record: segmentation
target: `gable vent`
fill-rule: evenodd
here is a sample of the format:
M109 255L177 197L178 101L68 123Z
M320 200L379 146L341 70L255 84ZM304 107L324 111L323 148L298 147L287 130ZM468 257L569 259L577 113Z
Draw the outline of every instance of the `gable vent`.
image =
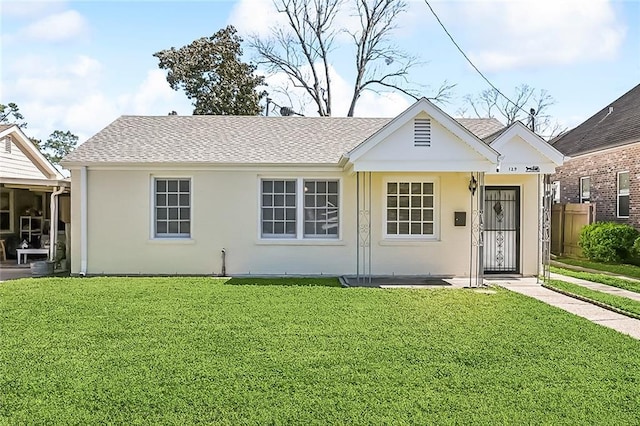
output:
M430 119L419 119L417 117L414 121L414 146L419 147L430 147L431 141L431 132Z
M4 141L5 142L4 147L5 153L11 154L11 152L12 142L11 137L7 136Z

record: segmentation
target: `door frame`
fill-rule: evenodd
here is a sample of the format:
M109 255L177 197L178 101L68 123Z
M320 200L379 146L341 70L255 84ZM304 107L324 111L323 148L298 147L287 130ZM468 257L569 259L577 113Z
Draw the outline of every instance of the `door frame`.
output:
M521 186L517 185L486 185L484 188L483 203L486 203L486 193L490 190L515 190L516 201L515 204L515 210L516 220L515 225L516 229L515 256L515 270L511 271L499 271L487 270L485 264L483 264L483 270L484 274L492 275L501 274L521 274L521 261L520 257L521 249L521 235L522 231L521 226ZM485 235L484 241L485 249L485 254L486 252L487 239Z

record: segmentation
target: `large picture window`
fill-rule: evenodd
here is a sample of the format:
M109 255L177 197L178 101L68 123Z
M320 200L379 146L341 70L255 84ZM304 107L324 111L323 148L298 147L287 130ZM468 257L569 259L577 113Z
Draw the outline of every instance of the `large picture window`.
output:
M261 237L267 239L326 239L339 238L339 181L334 179L297 179L262 179L260 183L261 192L260 196L261 200Z
M580 180L580 203L586 203L590 202L590 177L581 177Z
M629 172L619 172L617 176L617 217L624 218L630 217L629 216Z
M386 235L391 236L414 236L433 237L435 233L435 190L433 182L388 182L386 189Z
M191 180L187 178L156 178L154 181L154 197L155 201L154 212L154 221L155 223L154 236L158 238L189 238L191 235Z

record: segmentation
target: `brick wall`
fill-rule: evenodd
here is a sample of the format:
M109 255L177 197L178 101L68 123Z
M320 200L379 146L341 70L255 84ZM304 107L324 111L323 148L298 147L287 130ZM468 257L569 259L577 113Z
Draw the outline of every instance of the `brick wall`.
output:
M591 202L596 204L596 221L612 221L629 224L640 229L640 142L619 148L612 149L597 153L580 156L565 162L563 166L559 167L551 178L552 181L560 181L560 203L580 203L580 177L590 177L590 196ZM617 172L628 171L630 181L629 208L629 218L617 218Z

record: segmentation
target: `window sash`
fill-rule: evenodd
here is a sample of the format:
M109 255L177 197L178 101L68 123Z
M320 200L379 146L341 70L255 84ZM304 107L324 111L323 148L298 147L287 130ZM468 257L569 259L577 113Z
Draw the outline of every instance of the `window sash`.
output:
M618 172L617 177L617 217L622 218L629 218L629 172Z
M386 185L386 192L385 209L386 213L385 226L385 236L390 237L434 237L436 233L436 215L435 182L427 181L389 181Z
M13 222L12 211L13 199L11 190L0 192L0 232L13 232Z
M295 179L262 179L260 192L261 206L261 234L262 238L296 238L297 234L297 208L298 204L297 195L297 183Z
M191 235L191 216L192 212L191 203L191 178L154 178L154 238L189 238Z
M580 203L583 203L590 202L590 177L581 177L580 180Z
M338 238L339 232L339 182L336 180L304 180L304 229L303 234L304 238Z

